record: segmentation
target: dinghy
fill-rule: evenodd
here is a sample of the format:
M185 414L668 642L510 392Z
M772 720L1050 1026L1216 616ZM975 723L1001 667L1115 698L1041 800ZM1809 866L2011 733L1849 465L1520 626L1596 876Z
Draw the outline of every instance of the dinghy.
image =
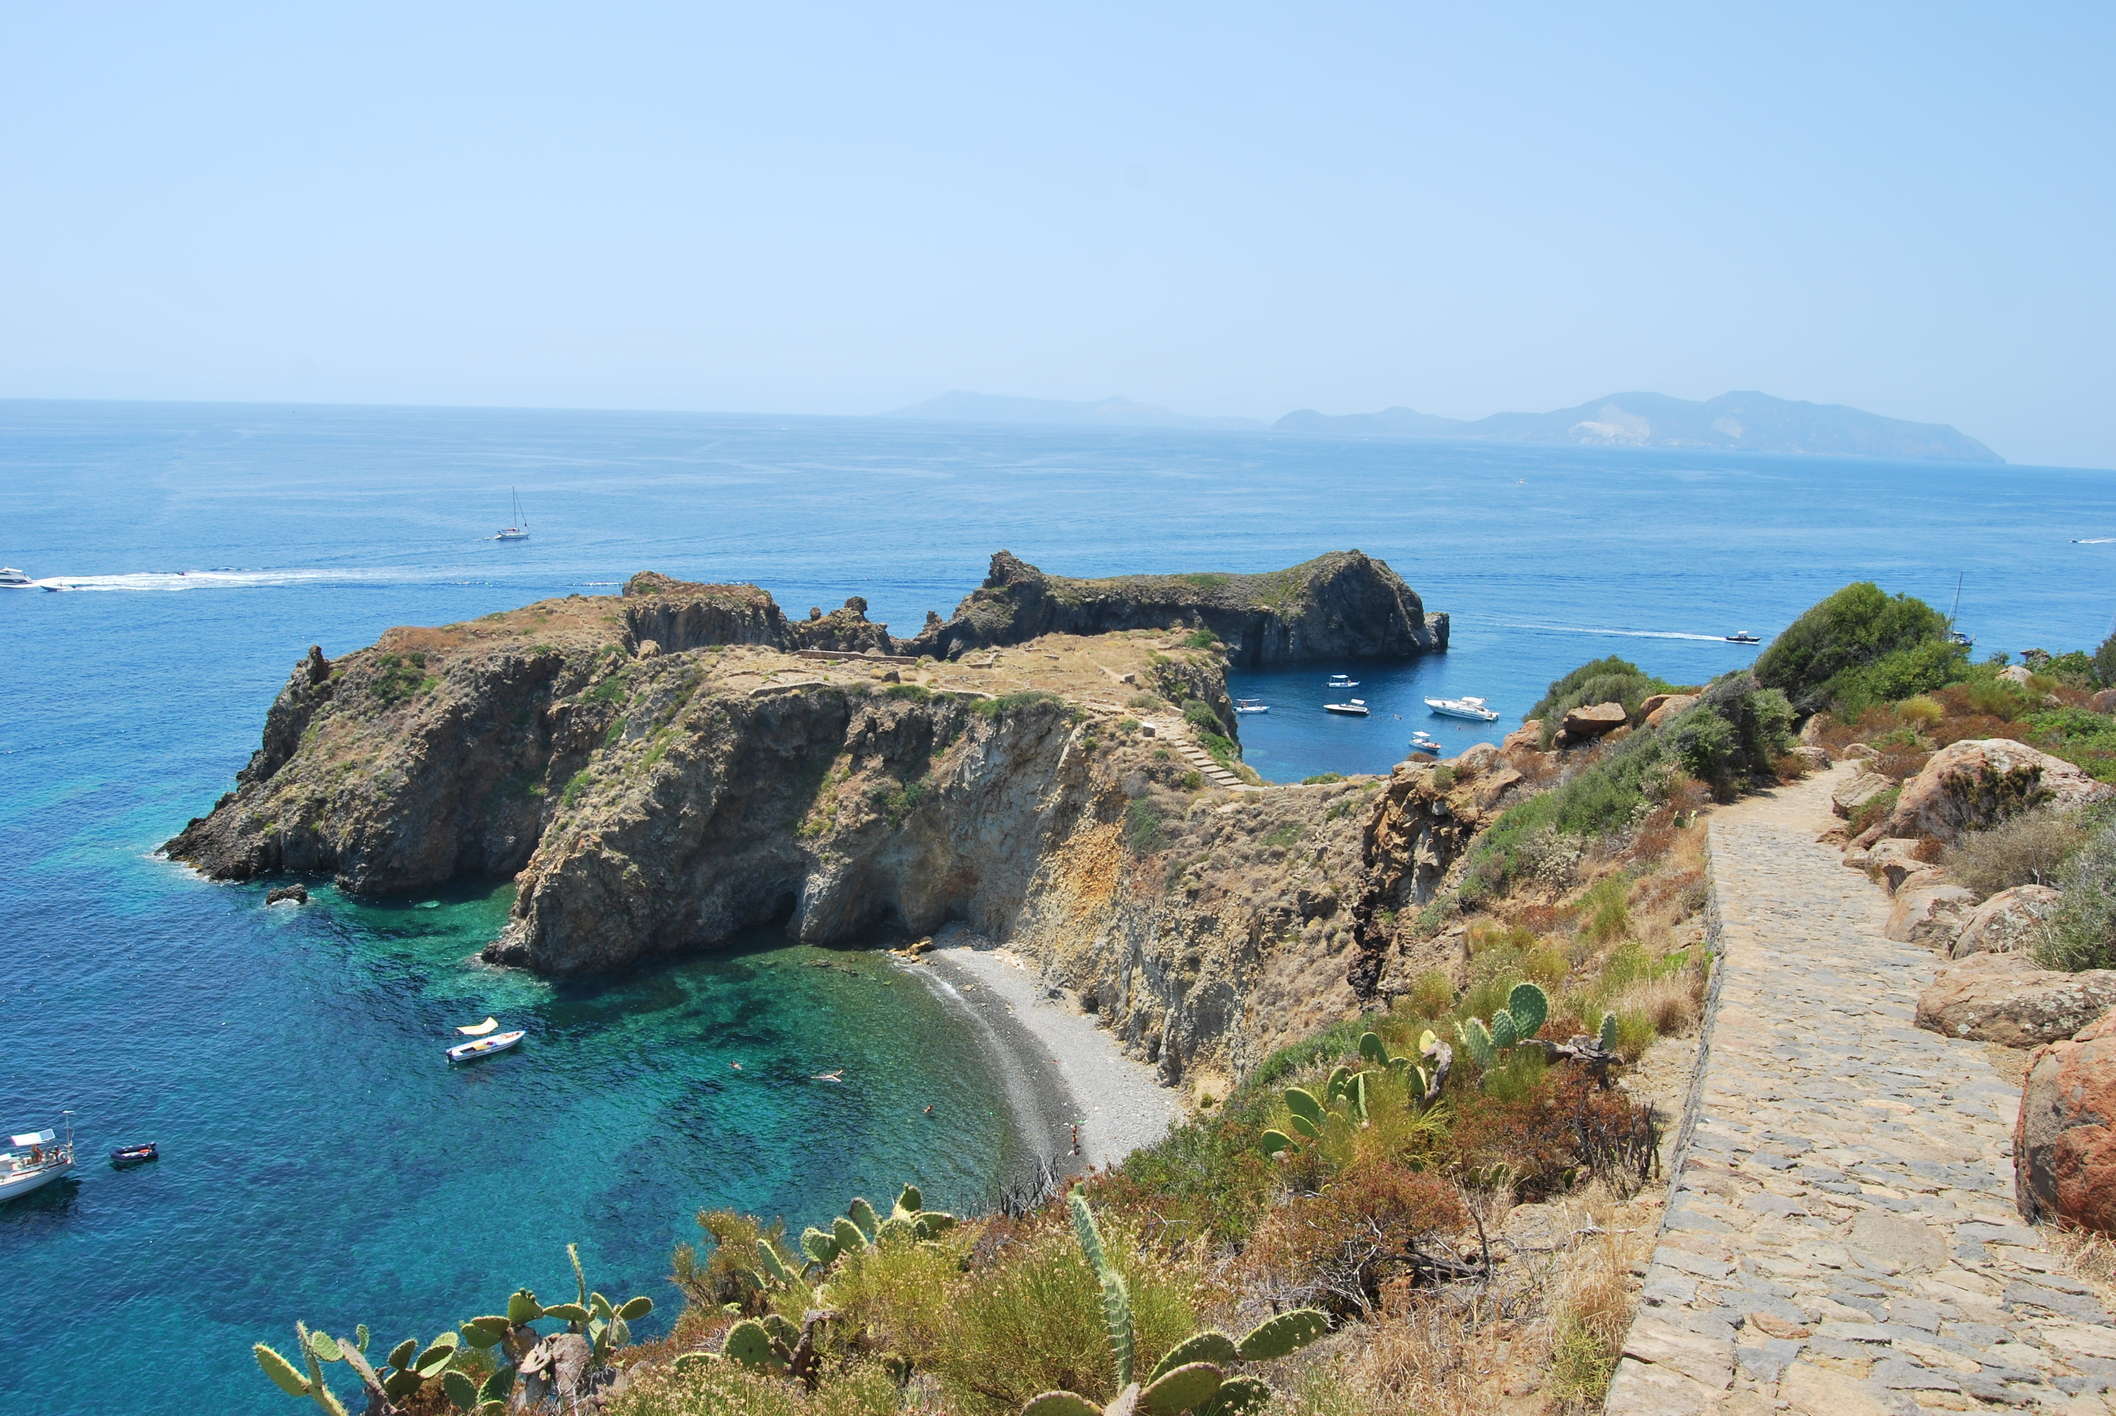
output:
M472 1041L448 1047L444 1052L451 1063L477 1060L511 1049L525 1037L525 1031L517 1030L482 1037Z

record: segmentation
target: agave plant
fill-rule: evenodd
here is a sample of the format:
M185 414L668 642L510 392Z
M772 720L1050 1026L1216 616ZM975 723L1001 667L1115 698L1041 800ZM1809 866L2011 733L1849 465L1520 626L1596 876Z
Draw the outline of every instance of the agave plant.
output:
M1097 1281L1118 1394L1106 1407L1068 1390L1040 1394L1023 1407L1021 1416L1244 1416L1269 1403L1273 1390L1258 1377L1228 1372L1236 1362L1281 1358L1323 1336L1329 1329L1328 1316L1315 1309L1297 1309L1269 1319L1238 1340L1216 1330L1201 1331L1172 1346L1142 1382L1135 1379L1135 1337L1129 1291L1123 1275L1109 1259L1095 1217L1084 1196L1076 1190L1068 1197L1075 1233Z

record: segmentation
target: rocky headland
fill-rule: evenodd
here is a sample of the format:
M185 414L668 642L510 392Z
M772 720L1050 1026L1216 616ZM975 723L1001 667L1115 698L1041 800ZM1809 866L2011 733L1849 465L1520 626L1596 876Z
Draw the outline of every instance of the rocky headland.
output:
M465 878L516 880L511 920L486 957L548 974L577 974L713 947L760 926L815 944L929 931L959 921L1070 990L1170 1081L1201 1065L1234 1070L1285 1038L1329 1020L1370 987L1380 912L1362 902L1410 899L1420 887L1369 878L1412 866L1428 880L1455 835L1376 848L1376 820L1394 842L1408 815L1456 817L1492 792L1465 782L1413 803L1436 771L1260 791L1212 790L1196 767L1202 743L1227 760L1237 733L1224 682L1227 661L1278 663L1318 656L1396 656L1445 647L1445 627L1385 565L1350 551L1270 575L1061 580L1001 554L985 587L909 642L866 619L864 603L793 619L758 588L635 575L620 596L566 597L448 627L391 629L372 647L331 660L312 648L268 713L263 742L231 793L167 844L167 853L218 879L324 875L358 895L395 895Z

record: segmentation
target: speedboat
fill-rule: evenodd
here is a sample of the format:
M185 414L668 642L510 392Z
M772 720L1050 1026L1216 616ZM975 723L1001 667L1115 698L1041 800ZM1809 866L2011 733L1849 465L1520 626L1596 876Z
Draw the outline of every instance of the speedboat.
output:
M1487 722L1496 721L1500 714L1487 706L1485 698L1474 696L1464 696L1456 699L1428 698L1424 700L1431 711L1438 715Z
M1269 712L1269 707L1259 699L1251 698L1237 698L1234 705L1235 712L1239 714L1258 713L1265 713Z
M1363 699L1353 698L1341 703L1325 703L1323 711L1343 715L1364 717L1369 715L1369 710Z
M113 1167L121 1169L126 1168L158 1159L158 1147L154 1142L141 1145L117 1148L110 1152L110 1160Z
M1335 674L1330 677L1326 684L1329 689L1347 689L1359 686L1359 681L1353 680L1343 674Z
M63 1141L50 1129L14 1135L8 1138L9 1149L0 1150L0 1202L18 1198L70 1173L75 1163L71 1124L69 1120Z
M0 588L34 588L36 584L25 572L17 568L7 567L0 567Z
M449 1062L463 1062L481 1059L511 1049L527 1035L523 1029L489 1035L471 1041L446 1048L445 1052Z
M1442 751L1442 744L1428 733L1421 730L1413 732L1409 745L1411 752L1439 756Z
M1760 637L1751 632L1744 630L1724 636L1727 642L1745 644L1760 643Z

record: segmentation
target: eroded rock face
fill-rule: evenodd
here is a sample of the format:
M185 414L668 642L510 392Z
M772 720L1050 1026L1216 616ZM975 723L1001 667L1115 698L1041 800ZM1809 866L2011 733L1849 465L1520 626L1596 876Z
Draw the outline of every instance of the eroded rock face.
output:
M2015 1132L2016 1197L2021 1213L2033 1222L2058 1222L2116 1235L2116 1012L2109 1013L2068 1039L2041 1048L2031 1063Z
M1397 765L1366 829L1363 855L1364 881L1354 908L1359 952L1350 974L1353 989L1362 999L1374 996L1385 974L1397 965L1393 956L1416 936L1409 927L1419 908L1432 899L1446 875L1480 831L1506 807L1523 778L1499 750L1482 743L1449 762L1432 764L1409 761Z
M1051 576L1003 550L994 556L985 585L961 602L951 619L905 643L907 652L952 659L970 650L1017 643L1049 633L1089 635L1136 629L1207 629L1227 645L1231 663L1247 668L1306 660L1410 656L1446 650L1448 634L1447 616L1427 613L1417 595L1386 564L1356 551L1331 553L1286 570L1264 574L1135 575L1100 580Z
M1955 959L1982 952L1999 953L2016 952L2029 948L2043 921L2048 918L2062 897L2059 891L2047 886L2031 884L2006 889L1990 897L1972 912L1953 942L1950 952Z
M1939 750L1904 788L1889 816L1877 828L1877 836L1923 836L1950 843L1967 831L1987 828L2026 809L2042 805L2076 806L2116 798L2116 789L2099 782L2068 762L2009 739L1959 741Z
M1916 1026L1947 1036L1969 1038L2016 1047L2029 1047L2066 1038L2116 1005L2116 970L2060 972L2039 968L2029 957L2018 953L1978 953L1945 965L1918 1000Z

